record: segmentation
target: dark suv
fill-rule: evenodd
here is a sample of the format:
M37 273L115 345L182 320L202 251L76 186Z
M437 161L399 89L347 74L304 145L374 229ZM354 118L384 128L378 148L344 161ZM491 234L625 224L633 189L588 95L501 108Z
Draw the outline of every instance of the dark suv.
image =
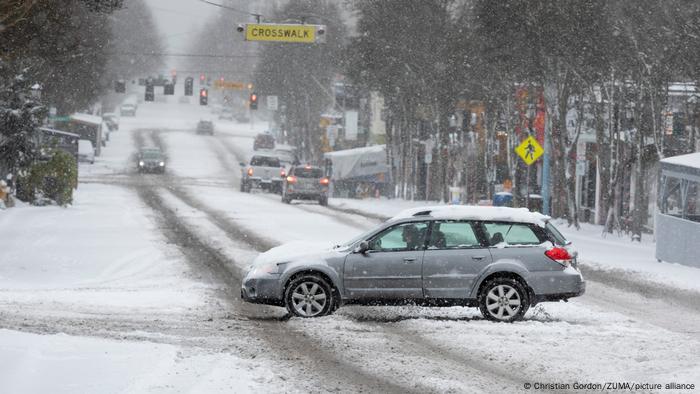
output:
M318 200L319 204L325 206L328 204L328 194L329 178L325 177L322 169L318 167L314 167L309 165L303 166L292 166L283 182L282 199L283 203L290 203L293 199L308 200Z
M255 150L266 149L271 150L275 148L275 140L273 135L266 133L261 133L255 137L253 149Z

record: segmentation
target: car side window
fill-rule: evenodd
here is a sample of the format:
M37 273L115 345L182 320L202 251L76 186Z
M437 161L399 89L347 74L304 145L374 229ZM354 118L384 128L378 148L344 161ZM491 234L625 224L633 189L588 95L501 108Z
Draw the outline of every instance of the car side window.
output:
M532 228L528 224L520 223L483 223L485 234L491 246L504 245L502 246L515 245L537 245L542 242Z
M423 248L428 225L426 222L412 222L398 225L390 228L377 235L369 241L370 250L385 252L419 250Z
M455 249L481 247L480 243L476 235L470 222L456 221L451 221L447 222L434 222L431 232L428 249Z

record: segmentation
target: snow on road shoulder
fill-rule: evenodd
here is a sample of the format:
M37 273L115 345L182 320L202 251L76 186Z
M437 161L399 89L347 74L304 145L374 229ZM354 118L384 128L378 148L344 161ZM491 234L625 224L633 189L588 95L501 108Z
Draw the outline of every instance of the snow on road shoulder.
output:
M605 238L602 237L602 227L585 223L581 223L581 230L567 227L566 222L558 219L555 224L565 237L573 242L580 255L579 259L586 266L601 270L611 271L611 275L623 273L636 280L646 281L666 286L700 292L700 269L673 263L658 262L655 257L655 243L651 234L644 234L641 243L631 241L629 236L619 237L613 234L607 234Z
M3 241L2 264L0 268L0 303L34 303L46 305L48 309L63 308L105 312L105 307L117 310L155 309L161 312L174 311L200 306L205 301L208 285L189 279L189 269L178 254L159 247L164 241L134 192L118 187L94 184L81 184L76 193L74 205L67 208L53 207L25 207L4 211L0 217L0 237Z
M50 335L40 335L4 330L0 330L0 375L2 391L8 393L113 393L192 392L212 393L219 392L253 393L257 392L284 391L282 387L271 384L276 375L269 368L250 361L241 359L229 353L201 354L192 354L176 346L143 342L118 341L98 338L72 337L64 334Z

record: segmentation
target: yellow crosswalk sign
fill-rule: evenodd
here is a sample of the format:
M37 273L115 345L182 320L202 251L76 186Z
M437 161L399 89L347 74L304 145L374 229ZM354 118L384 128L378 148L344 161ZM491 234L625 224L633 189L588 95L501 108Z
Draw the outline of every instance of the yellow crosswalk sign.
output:
M544 150L535 138L528 136L519 146L515 148L515 151L526 164L529 165L533 164L544 152Z

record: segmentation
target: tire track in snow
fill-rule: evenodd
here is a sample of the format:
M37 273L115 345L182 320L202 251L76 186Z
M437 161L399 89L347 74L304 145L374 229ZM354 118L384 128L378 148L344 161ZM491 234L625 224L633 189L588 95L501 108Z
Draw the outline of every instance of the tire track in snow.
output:
M144 185L137 187L140 198L155 212L159 214L158 220L162 221L166 237L181 249L192 265L201 271L202 265L208 272L208 276L216 283L221 283L227 288L227 300L238 309L252 308L269 310L271 315L276 312L270 307L250 305L241 301L239 290L243 274L236 265L220 252L208 245L178 217L177 213L169 209L158 194L157 187L164 187L184 203L197 210L206 214L208 218L235 241L246 243L256 250L267 250L271 246L267 240L249 234L234 224L224 219L222 215L198 202L186 192L170 182L171 177L166 176L160 184L148 186ZM321 347L311 338L296 330L290 330L279 322L280 318L250 320L251 325L259 326L257 330L250 330L259 338L263 339L267 346L278 354L290 357L299 362L306 373L314 376L316 381L326 384L333 382L339 390L351 388L351 391L364 391L397 393L424 392L430 388L425 387L419 388L396 383L383 377L376 376L344 361ZM158 134L151 133L154 142L165 152L167 147ZM143 146L144 140L142 136L134 138L138 147Z

